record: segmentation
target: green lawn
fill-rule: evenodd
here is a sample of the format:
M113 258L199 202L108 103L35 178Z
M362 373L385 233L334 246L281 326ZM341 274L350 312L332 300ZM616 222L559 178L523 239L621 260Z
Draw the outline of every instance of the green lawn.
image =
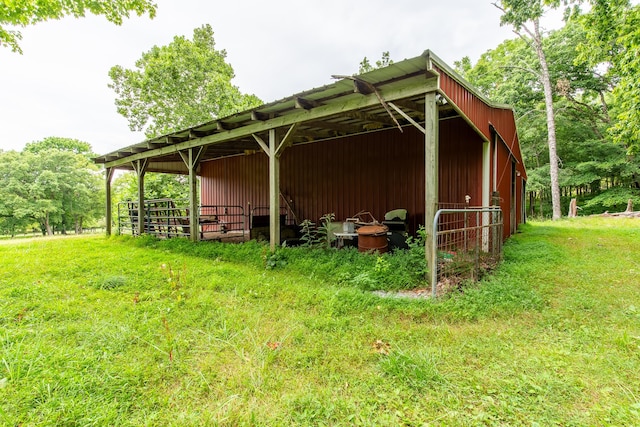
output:
M272 256L259 244L230 245L142 239L91 237L0 241L0 426L94 426L311 425L494 425L625 426L640 425L640 220L583 218L578 220L529 224L505 245L505 261L491 278L437 301L381 298L371 293L371 271L391 264L385 259L365 258L353 251L335 252L288 250ZM393 276L393 267L382 273Z

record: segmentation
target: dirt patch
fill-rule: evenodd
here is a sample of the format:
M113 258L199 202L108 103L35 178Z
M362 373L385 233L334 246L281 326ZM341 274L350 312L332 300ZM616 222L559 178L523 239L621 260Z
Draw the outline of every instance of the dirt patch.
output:
M416 289L392 291L373 291L374 294L384 298L428 299L432 297L432 288L416 288ZM453 290L459 288L462 281L459 277L455 277L449 278L445 278L441 281L439 281L436 287L436 297L439 297L451 292Z

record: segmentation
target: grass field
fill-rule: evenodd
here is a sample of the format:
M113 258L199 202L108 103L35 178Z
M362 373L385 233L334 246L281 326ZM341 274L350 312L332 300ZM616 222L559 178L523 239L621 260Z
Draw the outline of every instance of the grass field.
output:
M371 293L373 271L389 263L371 256L363 261L358 253L288 250L269 256L265 247L257 244L229 245L143 239L91 237L4 241L0 243L0 426L45 426L360 425L416 425L640 426L640 220L587 218L577 220L528 224L505 245L505 261L491 277L437 301L382 298ZM381 273L393 276L393 267Z

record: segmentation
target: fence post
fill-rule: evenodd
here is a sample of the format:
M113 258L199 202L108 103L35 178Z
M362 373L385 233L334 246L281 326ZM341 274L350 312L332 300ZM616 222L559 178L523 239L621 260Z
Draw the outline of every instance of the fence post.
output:
M438 226L439 218L443 210L438 210L435 214L433 219L432 230L432 242L427 242L427 244L431 243L431 250L428 254L429 266L431 275L432 293L432 298L436 298L437 291L438 275L437 252L438 230Z
M492 254L496 254L499 248L498 244L498 240L501 240L502 236L502 229L498 231L500 231L500 235L497 235L498 230L496 230L496 227L492 227ZM494 191L492 194L492 206L496 207L500 207L500 195L498 191ZM492 223L495 224L497 216L497 211L492 212Z
M480 232L481 228L479 228L479 225L480 211L476 211L476 226L475 224L476 231L476 235L475 256L475 277L477 277L479 272L479 266L480 244Z

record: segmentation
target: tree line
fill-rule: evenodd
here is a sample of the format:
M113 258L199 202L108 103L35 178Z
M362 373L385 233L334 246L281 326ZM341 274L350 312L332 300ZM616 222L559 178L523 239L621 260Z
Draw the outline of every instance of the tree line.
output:
M103 181L101 169L90 160L94 155L88 143L68 138L49 137L43 140L27 144L22 151L0 151L0 234L14 235L36 228L44 235L51 235L56 231L65 234L69 232L82 233L83 227L88 223L102 217L104 196Z

